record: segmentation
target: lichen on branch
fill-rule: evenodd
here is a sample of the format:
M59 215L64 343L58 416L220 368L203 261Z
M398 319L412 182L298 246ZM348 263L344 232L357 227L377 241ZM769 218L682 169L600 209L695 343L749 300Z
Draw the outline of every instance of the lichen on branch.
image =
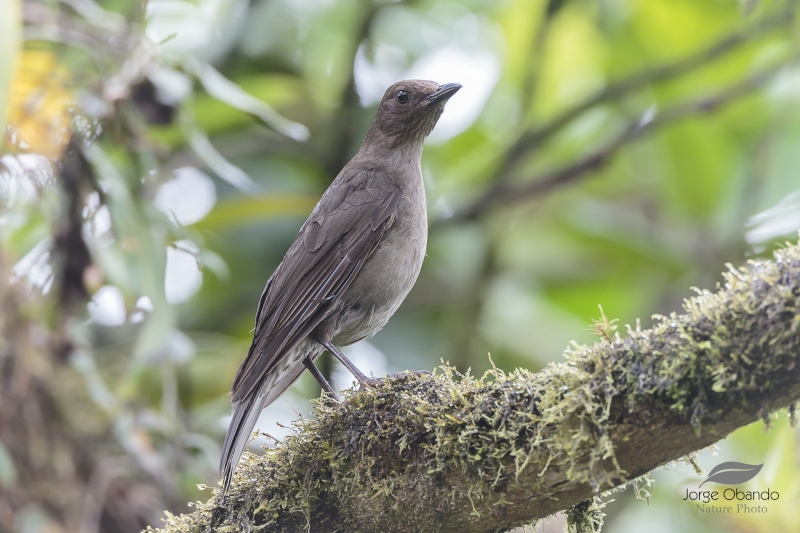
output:
M731 266L717 292L702 291L685 302L685 313L657 318L652 329L628 328L624 338L599 324L606 334L594 346L573 345L565 354L566 360L536 373L521 369L508 374L496 369L481 377L464 376L445 365L433 375L403 375L362 391L344 391L344 402L320 402L315 418L296 423L294 433L262 456L247 454L238 468L231 492L223 501L217 494L191 514L168 517L163 533L214 531L481 532L502 531L573 506L716 441L738 428L800 399L800 245L777 250L774 260L754 262L737 270Z

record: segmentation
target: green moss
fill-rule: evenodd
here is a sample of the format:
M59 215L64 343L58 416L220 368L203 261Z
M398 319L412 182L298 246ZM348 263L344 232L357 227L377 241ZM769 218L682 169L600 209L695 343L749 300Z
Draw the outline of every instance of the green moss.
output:
M650 330L628 327L624 339L614 332L613 322L603 318L596 327L603 340L590 347L575 344L565 353L566 360L535 374L521 368L508 374L496 369L477 379L444 365L433 375L404 375L363 391L345 391L343 403L318 403L316 418L297 423L293 434L262 456L244 454L228 498L223 503L215 496L190 515L168 518L164 533L212 531L453 531L471 524L502 530L538 516L508 518L529 498L559 498L561 488L551 483L556 477L591 486L595 492L626 482L630 476L619 467L615 455L615 428L660 419L693 426L698 433L733 406L744 408L775 397L795 378L795 365L800 346L800 248L792 246L777 252L775 262L752 262L747 269L730 269L717 292L701 291L685 303L685 313L656 318L658 323ZM591 517L594 510L574 511L575 520Z
M566 514L567 520L567 533L593 533L600 532L603 524L605 515L602 511L606 504L598 498L594 498L579 503L567 510Z

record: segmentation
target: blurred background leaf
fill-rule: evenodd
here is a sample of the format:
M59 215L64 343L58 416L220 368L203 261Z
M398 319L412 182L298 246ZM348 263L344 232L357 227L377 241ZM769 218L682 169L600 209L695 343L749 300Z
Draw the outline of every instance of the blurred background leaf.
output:
M19 48L21 30L20 25L20 0L9 0L0 7L0 34L2 39L0 49L0 102L4 103L0 111L0 128L4 127L6 120L6 115L10 109L8 96L11 86L11 80L13 75Z
M2 129L6 121L6 117L9 107L8 100L13 77L15 70L21 31L21 17L20 0L7 0L0 8L0 56L0 103L0 129Z

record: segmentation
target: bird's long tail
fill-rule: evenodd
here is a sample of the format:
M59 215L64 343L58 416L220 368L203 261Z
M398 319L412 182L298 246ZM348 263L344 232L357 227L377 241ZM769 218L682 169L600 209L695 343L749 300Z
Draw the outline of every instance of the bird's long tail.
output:
M223 496L227 493L235 470L240 458L250 439L259 416L264 406L265 397L259 394L253 394L252 396L232 404L233 417L224 442L220 463L220 474L223 480Z
M314 361L324 349L320 344L310 341L277 357L282 362L266 373L262 382L242 398L232 401L233 416L224 441L220 464L220 474L223 480L223 496L227 494L234 472L251 436L261 412L274 401L300 377L305 368L301 360L308 355Z

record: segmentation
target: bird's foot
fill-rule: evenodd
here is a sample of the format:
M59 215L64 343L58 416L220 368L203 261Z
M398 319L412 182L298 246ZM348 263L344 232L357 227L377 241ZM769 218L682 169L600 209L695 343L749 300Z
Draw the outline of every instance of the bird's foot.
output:
M382 383L386 380L393 381L405 381L411 377L419 377L425 375L432 375L431 371L423 370L413 370L411 371L405 371L392 374L382 377L377 377L367 378L359 382L359 390L363 390L367 387L374 387Z

